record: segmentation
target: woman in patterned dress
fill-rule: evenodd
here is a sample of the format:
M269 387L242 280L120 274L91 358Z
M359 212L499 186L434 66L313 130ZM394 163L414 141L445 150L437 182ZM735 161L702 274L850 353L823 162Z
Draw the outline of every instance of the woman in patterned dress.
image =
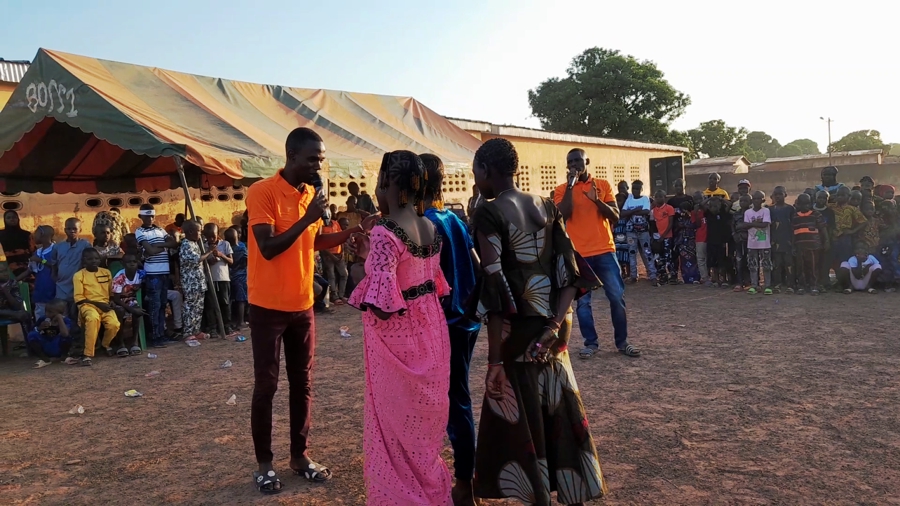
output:
M476 153L473 166L476 183L487 201L477 210L473 220L484 277L478 312L487 313L489 348L485 398L481 414L476 455L475 495L484 498L515 498L527 504L550 506L551 492L556 491L559 504L581 504L604 495L606 486L572 369L567 346L571 325L571 304L575 298L600 285L599 280L575 252L558 210L551 200L518 191L513 181L519 159L511 142L500 138L486 141Z
M357 253L365 258L365 275L350 297L349 304L363 311L366 380L364 419L364 474L368 505L451 505L451 475L441 456L449 409L450 344L446 320L438 297L449 294L449 288L440 268L441 237L424 214L425 169L420 157L408 151L397 151L384 155L376 195L380 209L389 215L379 221L372 231L368 246L363 241Z

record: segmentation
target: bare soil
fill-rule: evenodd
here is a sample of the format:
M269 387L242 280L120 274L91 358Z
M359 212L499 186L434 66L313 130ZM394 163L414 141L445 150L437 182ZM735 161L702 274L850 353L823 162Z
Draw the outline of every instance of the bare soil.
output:
M601 324L602 352L590 360L573 363L610 489L605 504L900 504L900 423L898 419L900 352L896 330L898 295L749 296L720 289L689 286L652 288L642 283L627 288L631 342L645 351L641 359L629 359L614 352L605 298L595 292L595 314ZM345 307L318 319L319 339L314 385L313 458L331 467L336 477L326 485L312 485L288 473L288 426L286 377L276 398L274 450L285 488L282 494L264 499L250 483L254 462L249 422L252 369L250 342L205 341L198 349L179 344L158 352L159 358L97 358L92 369L58 364L32 371L32 360L13 358L0 361L0 504L231 504L364 505L361 434L364 383L360 317L355 310ZM476 400L482 398L486 359L486 339L477 348L471 382ZM337 327L348 324L354 337L342 340ZM125 398L124 391L134 388L145 394L141 399ZM83 416L67 414L78 403L86 408ZM576 330L572 346L576 352L581 341ZM227 359L235 363L229 370L218 367ZM152 369L162 371L157 378L144 377ZM234 393L238 404L225 404Z

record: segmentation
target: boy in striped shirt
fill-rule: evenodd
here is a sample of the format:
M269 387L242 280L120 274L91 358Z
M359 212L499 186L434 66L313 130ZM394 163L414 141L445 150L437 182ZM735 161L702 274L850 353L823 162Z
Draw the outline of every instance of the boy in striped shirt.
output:
M821 213L812 209L812 200L807 193L799 194L796 201L796 211L792 218L792 222L795 254L796 270L799 281L799 285L796 293L801 296L808 289L811 295L819 295L819 290L817 280L818 269L817 262L821 248L828 243L828 233L825 221Z
M144 279L145 299L148 303L148 309L151 332L151 346L157 348L165 347L165 332L166 328L165 311L168 300L168 289L170 269L168 248L178 248L175 238L163 229L154 224L155 210L151 204L142 204L138 213L143 225L135 231L136 239L143 253L145 275Z

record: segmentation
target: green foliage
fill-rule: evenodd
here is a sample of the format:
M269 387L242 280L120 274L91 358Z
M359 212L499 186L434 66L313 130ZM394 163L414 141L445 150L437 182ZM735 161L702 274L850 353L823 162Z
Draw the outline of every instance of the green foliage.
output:
M788 157L793 157L800 156L804 154L802 149L799 145L795 144L788 144L783 146L777 150L777 157L781 158Z
M861 130L859 131L851 132L832 144L830 151L834 152L845 151L881 149L888 149L888 147L881 139L879 130Z
M785 145L794 145L799 147L801 151L802 155L817 155L821 153L818 147L817 143L809 139L797 139Z
M744 155L748 152L747 141L748 132L745 128L727 126L723 120L712 120L701 123L698 128L692 129L687 132L692 144L693 149L698 153L713 157L720 157L736 155Z
M747 134L747 146L752 157L748 153L748 157L754 162L761 162L768 158L776 156L777 151L781 146L778 140L762 131L754 131Z
M890 149L890 150L889 154L893 156L900 156L900 143L893 143L889 145Z
M573 58L565 78L549 78L527 94L532 114L540 120L542 129L576 134L651 142L671 142L670 124L683 114L690 101L689 96L678 91L664 78L664 74L650 61L640 61L629 55L623 55L618 51L594 47Z

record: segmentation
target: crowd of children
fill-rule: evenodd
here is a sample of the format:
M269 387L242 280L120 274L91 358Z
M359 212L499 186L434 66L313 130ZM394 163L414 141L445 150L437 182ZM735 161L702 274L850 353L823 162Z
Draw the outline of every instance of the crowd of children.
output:
M737 192L731 194L719 187L720 175L711 173L707 189L685 195L683 180L675 183L675 196L669 197L662 191L655 193L653 201L642 195L642 181L633 181L629 195L627 182L619 182L620 219L616 226L617 253L623 262L623 277L632 283L637 280L637 258L642 258L649 280L656 286L667 284L701 284L755 294L795 293L816 295L829 290L848 294L858 290L876 294L878 289L893 293L900 279L900 216L892 185L876 185L867 175L853 188L832 181L825 185L825 171L837 172L833 167L823 171L823 184L796 196L790 205L785 186L775 186L768 200L764 191L753 191L749 180L740 180Z
M184 219L181 215L164 230L156 225L153 206L145 204L138 210L142 225L133 233L115 235L112 230L121 231L117 221L118 213L99 215L92 226L93 242L80 238L82 222L74 217L65 221L65 241L53 243L54 230L44 224L33 233L35 247L26 268L14 274L7 263L0 263L0 324L21 324L29 355L40 358L37 367L42 367L57 359L73 364L91 365L96 351L104 351L110 356L126 357L143 353L138 341L142 326L146 329L147 345L160 349L171 342L219 337L216 305L221 313L227 334L234 335L245 327L247 304L247 252L244 235L245 227L237 226L228 229L220 236L216 224ZM32 303L26 306L19 288L19 282L29 282ZM8 353L6 325L0 325L4 356ZM216 291L208 290L206 269ZM171 310L171 324L166 320L169 306Z

